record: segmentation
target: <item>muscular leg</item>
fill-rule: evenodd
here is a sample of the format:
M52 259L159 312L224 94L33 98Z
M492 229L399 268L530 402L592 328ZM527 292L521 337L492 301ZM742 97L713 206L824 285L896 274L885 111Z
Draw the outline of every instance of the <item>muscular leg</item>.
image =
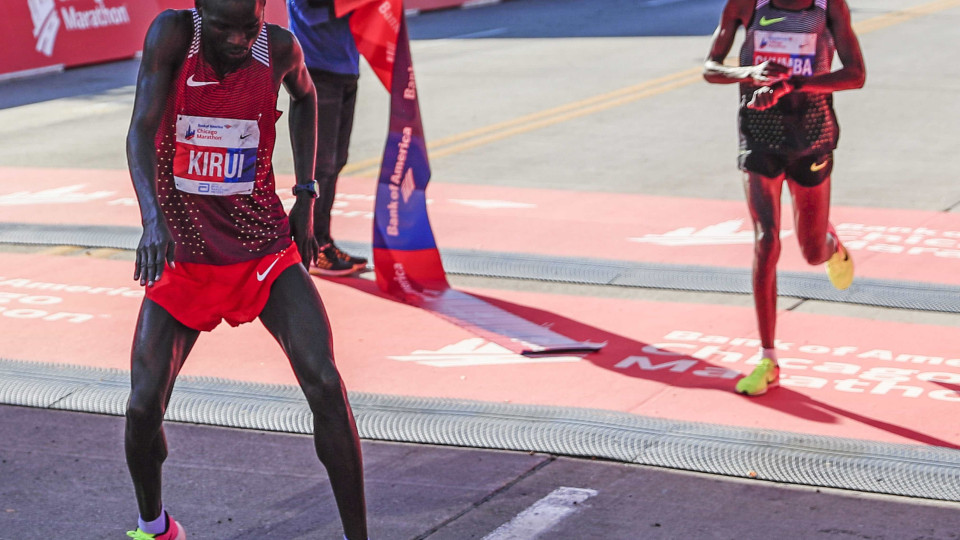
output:
M802 253L806 261L813 265L824 263L836 252L837 248L835 238L829 234L830 177L814 187L804 187L792 181L788 181L788 186L794 202L794 215L796 232Z
M197 339L199 331L186 327L175 319L163 308L149 299L144 299L137 324L133 343L131 365L131 392L126 411L125 448L127 463L134 484L140 515L146 521L152 521L160 516L162 506L161 497L162 464L167 456L167 446L162 424L163 417L170 398L176 376Z
M260 317L264 325L278 341L288 357L314 416L314 438L317 455L327 471L337 503L345 534L351 540L367 540L366 515L360 443L353 415L347 400L346 391L334 362L330 327L321 299L308 275L301 265L295 265L284 271L273 284L270 297Z
M755 244L753 274L753 284L754 300L762 346L766 348L773 348L775 337L777 289L776 276L776 264L780 255L781 245L779 236L780 228L780 209L781 191L784 177L770 178L749 171L745 176L745 188L748 205L755 231Z

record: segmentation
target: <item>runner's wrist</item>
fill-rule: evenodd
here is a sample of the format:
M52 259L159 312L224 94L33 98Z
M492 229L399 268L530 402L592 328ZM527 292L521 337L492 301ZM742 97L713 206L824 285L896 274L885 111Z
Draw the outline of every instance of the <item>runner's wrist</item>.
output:
M144 227L151 227L166 222L161 209L158 204L157 206L141 208L141 225Z
M795 90L796 88L790 79L786 79L779 82L778 84L784 95L789 93Z
M292 191L293 195L297 197L298 199L302 197L308 197L312 199L316 198L318 194L318 184L315 179L307 183L298 183L293 186Z

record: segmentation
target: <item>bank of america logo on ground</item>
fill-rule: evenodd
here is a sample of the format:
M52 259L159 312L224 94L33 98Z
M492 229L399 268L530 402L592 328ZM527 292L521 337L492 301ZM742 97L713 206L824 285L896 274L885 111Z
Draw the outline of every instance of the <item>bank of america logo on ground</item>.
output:
M701 228L693 227L684 227L662 234L647 234L642 237L633 237L627 239L634 242L674 247L695 246L726 245L748 245L754 242L754 233L752 229L741 230L744 226L744 219L734 219ZM780 237L784 238L794 233L788 230L780 232Z
M54 0L27 0L31 14L34 27L33 34L37 41L36 50L46 56L52 56L57 34L61 23L56 11Z

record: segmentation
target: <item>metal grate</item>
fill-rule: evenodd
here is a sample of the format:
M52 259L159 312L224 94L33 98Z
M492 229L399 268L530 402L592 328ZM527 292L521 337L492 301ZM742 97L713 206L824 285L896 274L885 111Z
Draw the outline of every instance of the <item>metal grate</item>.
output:
M445 270L451 274L498 278L511 278L581 284L747 294L751 292L751 269L747 269L652 263L636 263L623 261L453 249L442 249L441 253ZM806 299L937 312L960 313L960 287L907 281L858 278L848 291L834 290L822 274L795 272L779 272L778 277L779 295ZM16 224L0 224L0 243L36 245L70 245L134 250L138 244L141 230L137 227ZM370 258L371 250L369 244L354 242L340 242L346 251Z

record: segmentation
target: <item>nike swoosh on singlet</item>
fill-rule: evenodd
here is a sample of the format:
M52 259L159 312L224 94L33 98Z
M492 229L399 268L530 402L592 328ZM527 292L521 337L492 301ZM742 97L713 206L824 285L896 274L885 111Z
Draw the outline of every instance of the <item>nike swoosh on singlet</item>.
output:
M814 163L810 165L810 170L813 172L817 172L823 169L828 165L829 161L830 160L825 160L825 161L819 164Z
M782 17L770 19L765 18L767 17L762 17L759 22L760 26L768 26L785 20L787 17Z
M262 282L267 276L272 269L276 264L280 258L279 255L263 273L257 272L257 280Z
M195 81L193 73L189 77L186 82L187 86L196 87L210 85L215 84L219 84L219 81Z

